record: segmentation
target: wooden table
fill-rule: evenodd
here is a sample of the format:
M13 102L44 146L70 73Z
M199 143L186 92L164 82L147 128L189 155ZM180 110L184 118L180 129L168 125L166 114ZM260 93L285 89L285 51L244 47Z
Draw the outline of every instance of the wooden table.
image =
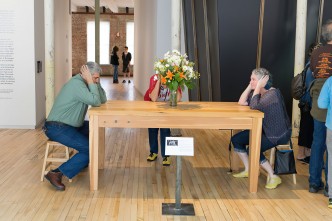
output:
M241 106L234 102L179 102L177 107L170 107L169 103L140 101L109 101L99 107L93 107L88 110L90 131L89 137L90 155L90 190L98 190L98 169L104 168L105 148L105 127L118 128L169 128L212 129L250 129L249 187L249 192L257 192L259 167L260 146L262 126L263 113L256 110L252 110L247 106Z

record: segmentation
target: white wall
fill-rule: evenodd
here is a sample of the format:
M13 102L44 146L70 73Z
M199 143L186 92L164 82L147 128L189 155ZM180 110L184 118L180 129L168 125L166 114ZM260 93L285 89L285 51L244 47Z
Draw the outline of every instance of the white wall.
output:
M55 61L54 59L55 65L55 96L58 94L64 84L71 78L72 74L72 46L71 48L72 42L72 38L71 25L72 25L71 18L71 14L69 14L69 0L54 0L54 41Z
M36 60L44 61L43 51L44 41L43 36L39 33L35 36L35 31L42 32L43 28L39 26L43 23L43 13L39 11L34 11L43 6L43 0L28 0L24 1L18 0L0 0L0 27L1 31L0 40L4 41L9 41L12 45L13 53L11 54L13 61L0 62L0 69L9 64L15 67L11 70L11 74L14 80L12 84L4 84L0 78L0 128L35 128L42 117L44 111L42 107L43 99L45 100L45 95L42 88L44 72L36 74ZM6 44L1 43L3 48ZM3 69L0 73L4 73Z
M153 68L153 64L156 58L155 51L156 53L156 10L158 1L152 0L135 0L134 3L135 12L134 17L135 27L134 25L135 39L135 67L134 82L136 87L140 93L144 94L148 86L149 82L149 78L154 72Z
M45 47L45 38L44 31L45 33L44 18L44 0L35 0L35 27L35 61L41 61L42 61L42 72L38 74L36 70L35 88L36 110L36 126L40 125L44 121L46 109L45 104ZM37 70L37 67L34 68ZM35 66L37 63L35 62Z
M172 23L170 18L171 14L171 1L159 0L135 0L134 3L135 12L134 16L135 28L135 69L134 80L136 88L143 96L149 85L149 77L154 74L153 66L155 61L163 57L166 52L172 50L171 27ZM184 53L184 45L183 28L181 28L181 53ZM183 101L188 99L187 93L184 93Z

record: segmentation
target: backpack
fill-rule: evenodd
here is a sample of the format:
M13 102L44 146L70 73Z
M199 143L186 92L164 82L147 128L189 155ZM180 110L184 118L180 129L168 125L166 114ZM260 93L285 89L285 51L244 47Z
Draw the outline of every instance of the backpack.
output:
M300 100L303 95L305 94L306 90L305 79L306 81L306 73L309 67L309 65L306 65L306 66L301 73L295 76L292 80L291 85L291 89L292 97L296 100Z

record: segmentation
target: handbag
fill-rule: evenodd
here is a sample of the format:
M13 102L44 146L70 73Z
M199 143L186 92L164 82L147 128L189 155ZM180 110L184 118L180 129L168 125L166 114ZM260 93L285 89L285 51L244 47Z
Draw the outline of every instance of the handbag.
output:
M277 146L276 149L275 155L274 174L280 175L285 174L295 174L297 173L296 168L294 156L294 153L292 149L288 150L278 150Z

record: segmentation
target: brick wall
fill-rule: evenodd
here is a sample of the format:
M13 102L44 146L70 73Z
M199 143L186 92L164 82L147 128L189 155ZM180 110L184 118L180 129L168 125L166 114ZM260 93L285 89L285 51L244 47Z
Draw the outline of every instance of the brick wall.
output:
M87 62L87 21L94 21L94 14L72 14L72 62L73 74L78 73L81 66ZM122 61L121 56L123 49L126 44L126 22L134 20L134 15L118 14L100 14L100 21L110 21L110 47L109 51L111 54L111 50L115 45L119 47L118 57L120 57L119 62L120 62L119 69L119 75L123 74L122 73ZM103 75L113 75L113 68L109 65L102 65ZM118 31L120 33L119 37L115 36ZM133 67L130 69L133 70Z

